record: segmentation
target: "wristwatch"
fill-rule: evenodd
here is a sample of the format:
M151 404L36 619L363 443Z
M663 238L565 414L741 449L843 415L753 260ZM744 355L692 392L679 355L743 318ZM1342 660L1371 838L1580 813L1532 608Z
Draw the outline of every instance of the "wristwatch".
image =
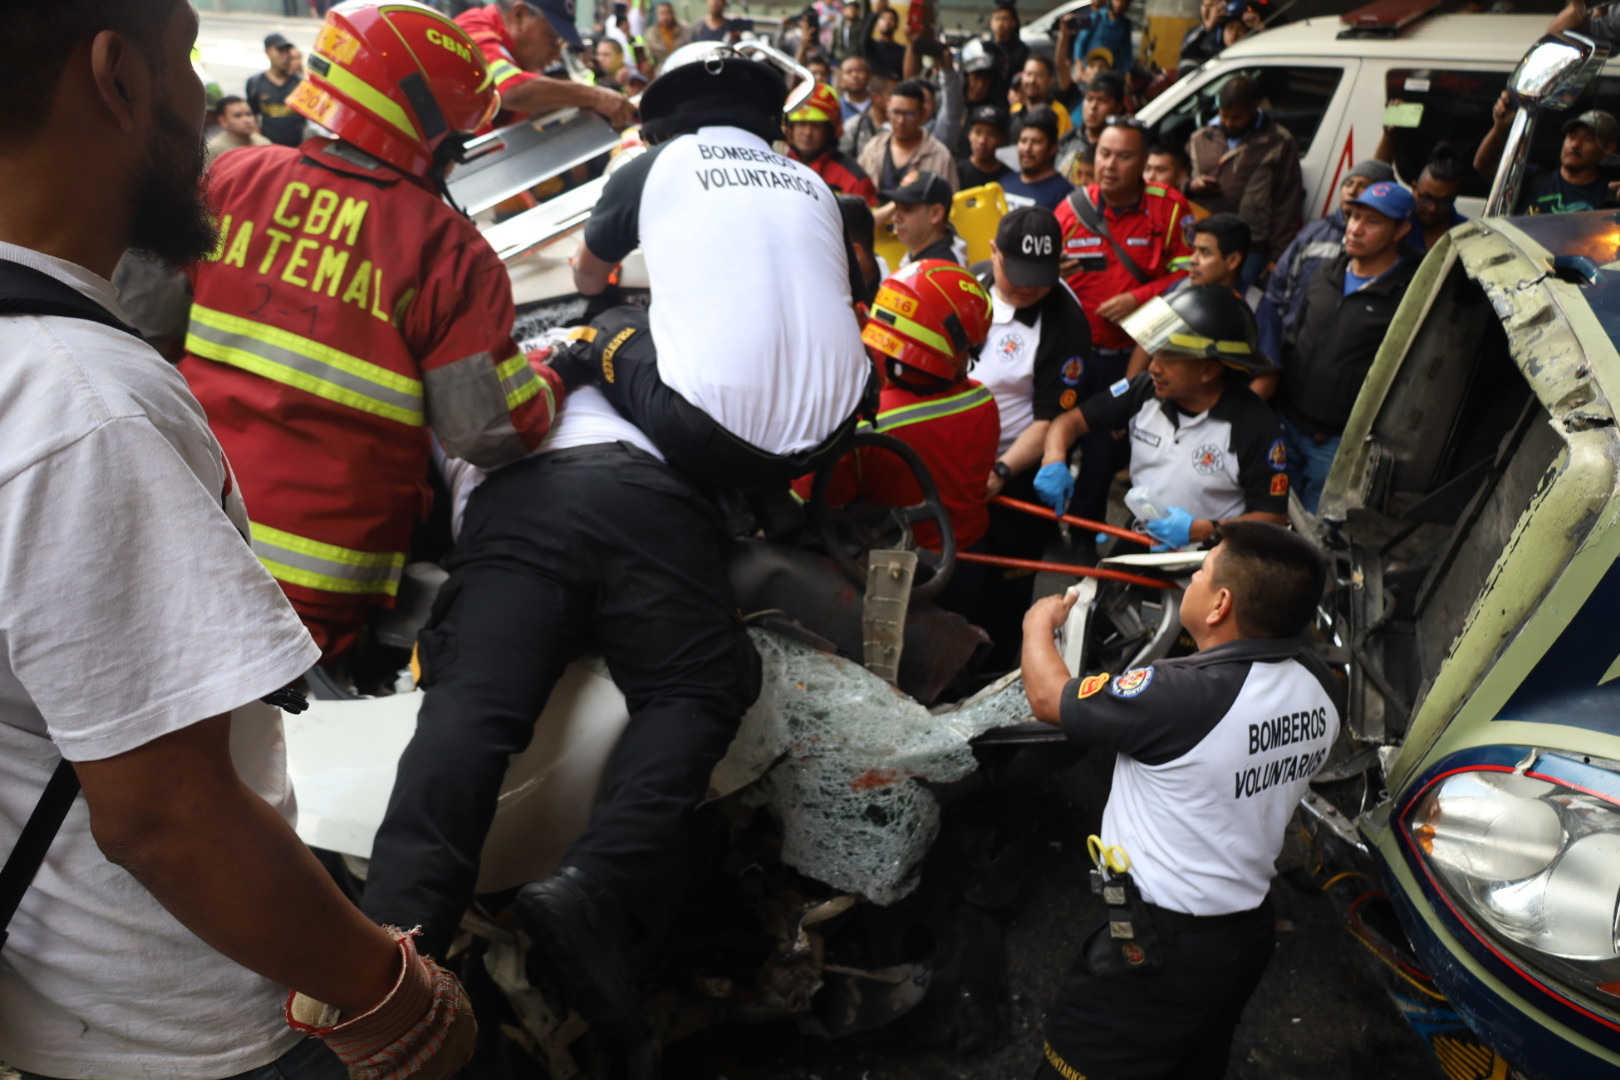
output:
M1005 482L1012 477L1012 471L1008 465L1003 461L997 460L992 468L992 472L999 477Z

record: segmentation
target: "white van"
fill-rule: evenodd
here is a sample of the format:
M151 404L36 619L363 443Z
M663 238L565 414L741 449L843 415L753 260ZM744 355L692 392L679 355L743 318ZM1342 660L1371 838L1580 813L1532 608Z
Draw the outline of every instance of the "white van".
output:
M1229 48L1175 83L1138 112L1160 142L1183 146L1193 131L1217 118L1216 98L1222 86L1236 75L1256 76L1265 92L1268 112L1294 135L1300 149L1305 189L1304 218L1311 221L1334 208L1339 181L1356 162L1373 156L1382 135L1385 104L1392 99L1424 105L1418 127L1397 129L1395 162L1398 179L1409 187L1417 178L1434 144L1446 139L1467 164L1491 123L1492 107L1526 49L1544 34L1549 15L1451 14L1419 18L1387 37L1339 37L1347 26L1336 17L1316 18L1259 33ZM1569 115L1595 107L1620 112L1620 60L1611 60ZM1482 213L1489 181L1470 170L1457 206L1466 217ZM1541 123L1529 160L1551 164L1557 163L1560 123Z

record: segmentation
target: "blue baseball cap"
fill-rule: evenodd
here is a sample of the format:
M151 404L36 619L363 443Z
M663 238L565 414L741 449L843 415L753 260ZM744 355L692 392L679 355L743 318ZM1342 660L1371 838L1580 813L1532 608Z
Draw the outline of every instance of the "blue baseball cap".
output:
M1416 206L1414 196L1405 188L1396 182L1379 182L1369 186L1351 202L1370 208L1398 222L1408 220Z
M529 5L543 14L554 31L570 46L577 49L583 48L583 41L575 23L575 0L525 0Z

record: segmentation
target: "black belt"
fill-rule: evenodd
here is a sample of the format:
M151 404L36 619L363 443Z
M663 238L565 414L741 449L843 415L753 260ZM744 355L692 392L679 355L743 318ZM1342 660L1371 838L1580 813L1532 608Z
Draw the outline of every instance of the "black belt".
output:
M1162 929L1178 933L1210 931L1253 920L1269 909L1270 901L1269 897L1254 909L1215 915L1200 916L1172 910L1150 903L1145 904L1156 926Z

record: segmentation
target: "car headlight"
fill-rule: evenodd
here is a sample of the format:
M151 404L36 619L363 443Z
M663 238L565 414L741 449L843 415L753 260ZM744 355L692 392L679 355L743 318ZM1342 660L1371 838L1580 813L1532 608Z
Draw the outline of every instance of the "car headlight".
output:
M1499 944L1530 968L1538 982L1547 977L1612 1013L1620 1006L1620 801L1613 796L1620 777L1588 766L1582 769L1610 778L1601 788L1610 793L1531 770L1523 773L1496 765L1458 770L1435 783L1412 804L1405 816L1406 832L1437 883L1472 932L1495 951Z

